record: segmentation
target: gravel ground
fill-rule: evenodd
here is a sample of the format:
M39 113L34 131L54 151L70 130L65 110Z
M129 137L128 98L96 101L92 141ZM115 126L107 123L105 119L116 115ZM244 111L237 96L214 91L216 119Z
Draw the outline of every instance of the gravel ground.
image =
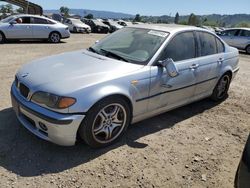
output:
M243 53L240 54L240 64L241 68L230 89L229 98L218 104L206 99L130 126L126 134L117 144L101 149L92 149L81 143L71 147L61 147L38 139L19 124L11 107L9 91L16 71L20 67L31 60L46 56L88 47L105 35L85 34L74 34L71 38L55 45L41 42L16 42L0 45L0 150L0 187L28 187L32 188L39 187L168 187L223 187L228 188L233 187L234 176L241 156L242 151L250 129L250 56Z

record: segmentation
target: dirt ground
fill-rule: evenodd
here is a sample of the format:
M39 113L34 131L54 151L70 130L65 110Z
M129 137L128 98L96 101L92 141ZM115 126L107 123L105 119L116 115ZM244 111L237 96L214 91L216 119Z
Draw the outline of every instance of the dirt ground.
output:
M234 178L244 145L250 130L250 55L240 53L240 64L241 68L230 89L229 98L218 104L206 99L130 126L126 134L117 144L101 149L92 149L81 143L71 147L61 147L39 139L30 133L18 123L10 104L10 87L16 72L22 65L34 59L54 54L85 48L104 36L92 34L75 34L69 39L57 45L41 42L12 42L0 46L0 188L15 187L28 187L32 188L39 187L147 187L221 187L229 188L233 186Z

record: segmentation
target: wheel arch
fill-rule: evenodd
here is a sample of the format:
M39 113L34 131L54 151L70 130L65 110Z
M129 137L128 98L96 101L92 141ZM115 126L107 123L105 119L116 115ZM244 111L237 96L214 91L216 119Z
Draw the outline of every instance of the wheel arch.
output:
M218 79L220 79L223 75L228 74L230 75L230 79L232 79L233 75L233 70L230 66L226 66L221 72L221 73Z
M56 30L54 30L49 33L49 37L50 37L52 33L57 33L61 36L59 37L62 38L62 36L60 32Z
M5 40L6 39L6 35L5 34L1 29L0 32L3 36Z

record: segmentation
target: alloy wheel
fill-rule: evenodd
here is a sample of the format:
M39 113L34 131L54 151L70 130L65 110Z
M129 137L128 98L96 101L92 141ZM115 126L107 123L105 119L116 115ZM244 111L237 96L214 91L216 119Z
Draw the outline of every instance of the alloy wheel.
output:
M56 43L58 43L60 40L60 35L57 33L52 33L50 37L51 42Z
M219 99L224 97L227 92L230 82L230 76L228 75L224 75L220 80L218 84L217 89L218 91L217 96Z
M124 107L117 103L113 103L115 104L110 104L101 109L98 114L97 114L93 123L92 130L93 138L98 142L103 144L111 142L117 138L122 132L125 126L127 119L126 111Z

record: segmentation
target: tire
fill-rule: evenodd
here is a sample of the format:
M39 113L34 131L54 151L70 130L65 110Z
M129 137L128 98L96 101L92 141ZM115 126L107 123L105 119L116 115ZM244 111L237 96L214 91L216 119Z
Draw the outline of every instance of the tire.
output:
M79 134L82 139L90 146L96 148L100 147L104 147L112 144L116 141L123 135L127 128L130 123L131 117L131 110L128 103L124 99L120 97L107 97L94 105L88 112L81 125L79 129Z
M76 27L73 27L73 33L77 33L77 31Z
M5 37L3 33L1 31L0 34L0 44L3 44L5 41Z
M213 101L221 101L225 99L228 95L228 91L230 86L231 81L231 77L230 74L227 73L225 74L220 78L213 91L213 95L212 93L211 98Z
M249 44L246 48L246 53L249 54L250 54L250 46Z
M52 43L59 43L61 39L61 37L59 33L57 32L52 32L49 36L49 41Z

